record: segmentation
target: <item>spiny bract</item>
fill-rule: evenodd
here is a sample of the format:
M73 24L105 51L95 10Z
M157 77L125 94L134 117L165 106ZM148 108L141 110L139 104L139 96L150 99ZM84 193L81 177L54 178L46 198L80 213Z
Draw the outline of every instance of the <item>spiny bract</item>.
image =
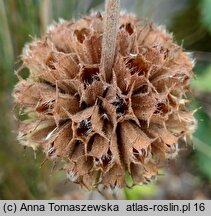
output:
M89 189L97 188L100 184L106 187L126 187L125 175L129 172L135 185L147 182L156 175L162 161L172 157L177 151L178 139L192 132L195 121L192 112L188 111L184 97L189 90L189 80L193 77L192 70L193 64L187 53L178 45L174 43L172 36L153 24L125 14L120 16L112 76L109 80L105 79L103 70L100 63L101 59L103 28L103 16L98 13L83 18L77 21L66 21L56 24L44 35L26 46L21 57L23 62L23 67L29 68L30 74L27 79L20 78L14 90L15 103L19 106L21 112L27 115L28 119L20 122L18 138L22 144L35 148L39 145L45 152L47 157L57 161L62 159L65 163L64 168L71 180Z

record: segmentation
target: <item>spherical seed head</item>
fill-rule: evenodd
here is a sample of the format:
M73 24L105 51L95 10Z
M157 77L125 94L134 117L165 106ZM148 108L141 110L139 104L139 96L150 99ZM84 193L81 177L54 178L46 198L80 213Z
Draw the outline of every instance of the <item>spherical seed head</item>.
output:
M161 163L165 160L174 156L177 151L178 139L193 132L195 121L193 114L186 107L187 101L183 98L189 90L189 81L192 77L192 62L182 48L174 43L172 36L153 24L137 19L133 16L121 15L117 32L116 49L111 79L105 79L103 69L100 64L101 60L103 25L103 17L98 13L73 22L69 21L56 24L44 35L26 46L22 55L23 66L29 69L30 73L29 77L18 82L14 90L14 96L15 102L24 113L28 115L28 119L20 122L18 138L23 145L35 147L40 146L45 152L48 158L65 161L64 169L71 180L89 189L97 188L100 184L110 188L126 186L125 176L126 172L131 175L134 184L146 183L156 175Z

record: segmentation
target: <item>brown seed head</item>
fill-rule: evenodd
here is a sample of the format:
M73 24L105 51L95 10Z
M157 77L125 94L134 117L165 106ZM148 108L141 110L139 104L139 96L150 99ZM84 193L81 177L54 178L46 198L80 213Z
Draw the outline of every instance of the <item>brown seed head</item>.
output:
M114 62L110 71L111 77L106 79L104 75L106 66L101 63L103 24L103 17L99 14L87 16L77 21L66 21L55 25L44 35L40 39L36 39L25 48L22 56L23 66L29 69L30 73L29 77L18 82L14 90L15 103L28 115L28 119L20 122L18 139L26 146L41 146L48 158L65 161L65 169L70 179L89 189L95 188L101 185L108 187L126 187L125 175L127 171L132 177L134 184L147 182L156 175L162 161L172 157L177 151L178 139L192 132L195 121L192 112L188 111L184 97L189 89L189 81L192 77L192 62L182 48L173 42L172 36L153 24L140 20L133 16L121 15L118 23Z

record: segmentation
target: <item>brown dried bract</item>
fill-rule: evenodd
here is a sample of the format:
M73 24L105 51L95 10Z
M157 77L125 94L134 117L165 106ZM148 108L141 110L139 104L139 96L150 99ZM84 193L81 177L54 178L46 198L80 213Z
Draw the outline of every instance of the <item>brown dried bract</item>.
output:
M107 187L126 187L125 174L129 172L135 185L147 182L156 175L162 161L172 157L177 147L178 139L192 132L195 124L193 113L187 110L184 96L189 90L189 81L192 77L192 62L182 48L173 42L172 36L151 23L147 23L132 16L121 15L117 32L116 48L114 61L110 77L104 77L106 65L102 66L101 61L103 26L103 17L99 14L85 17L76 22L68 21L56 24L48 33L26 46L22 56L23 66L29 69L30 73L29 77L18 82L14 90L15 103L21 108L22 112L28 115L28 120L21 121L18 138L25 146L41 146L48 158L65 161L65 168L69 178L73 181L89 189L97 188L101 184Z

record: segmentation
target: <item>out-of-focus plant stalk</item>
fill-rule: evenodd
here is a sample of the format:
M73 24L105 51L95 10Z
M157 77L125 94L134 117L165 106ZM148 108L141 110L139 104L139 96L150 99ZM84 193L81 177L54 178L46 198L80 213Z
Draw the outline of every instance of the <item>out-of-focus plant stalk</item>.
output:
M2 39L2 44L3 56L6 58L1 60L8 64L4 64L8 69L12 67L14 59L14 52L12 44L12 41L10 32L8 22L5 5L3 0L0 0L0 18L1 22L0 35Z

